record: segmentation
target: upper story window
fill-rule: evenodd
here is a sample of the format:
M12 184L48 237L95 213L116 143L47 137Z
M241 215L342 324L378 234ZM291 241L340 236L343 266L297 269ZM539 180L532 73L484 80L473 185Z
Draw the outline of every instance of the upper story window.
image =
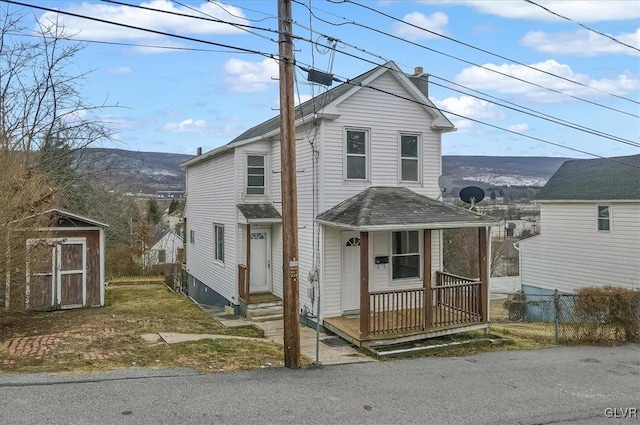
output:
M190 230L189 233L189 242L192 244L196 243L195 242L195 232L194 230Z
M403 182L419 182L420 176L420 159L419 161L420 141L419 136L414 134L401 134L400 139L400 180Z
M598 205L597 208L598 216L597 221L598 231L610 231L610 206L606 205Z
M246 195L266 195L266 155L247 155L247 166L246 189Z
M420 254L419 231L400 231L392 233L392 279L397 279L420 277Z
M368 132L365 130L346 130L346 179L351 180L367 180L368 176Z

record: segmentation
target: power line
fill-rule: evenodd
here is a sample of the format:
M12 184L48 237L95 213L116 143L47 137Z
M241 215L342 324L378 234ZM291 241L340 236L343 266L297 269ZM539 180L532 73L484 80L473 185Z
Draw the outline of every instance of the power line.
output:
M430 105L423 102L375 87L363 84L360 82L355 82L351 79L334 77L334 81L358 87L367 88L385 94L426 107L436 110L489 127L540 142L587 155L608 160L640 169L640 167L607 157L596 154L580 149L571 147L537 137L529 135L492 124L476 119L460 114ZM297 66L306 71L309 70L298 64Z
M428 51L477 67L496 74L500 75L552 92L562 95L609 110L637 118L640 118L640 115L635 114L605 105L576 96L529 81L525 79L502 72L456 56L448 53L437 50L416 42L411 41L395 35L367 25L341 17L330 12L322 11L345 20L347 24L357 26L421 48ZM313 15L319 20L328 24L337 26L339 25ZM298 3L300 3L296 0L291 0Z
M380 15L415 28L464 46L490 55L516 64L541 73L555 77L580 86L586 87L599 92L634 103L640 104L640 102L623 96L614 94L598 88L592 87L587 84L565 77L552 73L504 56L456 39L409 22L366 5L357 2L353 0L341 0L342 3L350 3L357 6L371 11ZM338 0L328 0L329 2L338 3ZM529 0L524 0L529 2Z
M587 30L594 33L607 38L619 44L640 52L640 49L636 47L623 42L612 36L589 27L566 16L560 14L546 7L531 0L523 0L526 2L533 5L538 7L551 14L555 16L568 21L574 23Z
M247 53L250 53L270 58L276 59L277 55L243 47L235 46L189 37L141 27L121 23L88 16L65 11L58 10L36 5L28 4L13 0L0 0L0 1L11 4L61 14L103 23L151 33L171 37L194 42L206 44L220 47Z
M226 13L231 16L238 18L245 19L252 22L262 22L269 19L274 19L278 20L279 18L276 16L265 12L252 9L248 8L243 5L242 9L245 10L264 15L267 17L260 19L252 19L242 16L234 14L230 12L217 1L207 0L209 4L210 3L220 8Z

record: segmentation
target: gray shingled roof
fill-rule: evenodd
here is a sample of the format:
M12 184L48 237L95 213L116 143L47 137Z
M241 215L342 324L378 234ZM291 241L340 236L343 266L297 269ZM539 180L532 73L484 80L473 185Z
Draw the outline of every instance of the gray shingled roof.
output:
M355 228L362 228L417 225L415 227L437 227L441 225L450 223L459 225L474 226L490 225L497 222L498 220L488 216L469 211L463 208L450 205L416 193L406 188L400 187L371 187L357 195L348 199L329 210L317 216L317 220L341 226Z
M640 200L640 159L640 155L635 155L605 159L566 160L533 199L542 201L547 200Z
M276 219L282 219L280 214L273 205L268 203L262 204L238 204L237 207L246 219L250 221L253 220Z

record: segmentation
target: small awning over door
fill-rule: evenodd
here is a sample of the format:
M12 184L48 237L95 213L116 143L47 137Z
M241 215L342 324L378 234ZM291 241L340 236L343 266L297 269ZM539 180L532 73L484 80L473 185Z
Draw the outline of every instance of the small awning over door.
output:
M282 217L272 204L268 203L257 203L255 204L239 204L236 206L245 218L248 224L271 223L282 223Z

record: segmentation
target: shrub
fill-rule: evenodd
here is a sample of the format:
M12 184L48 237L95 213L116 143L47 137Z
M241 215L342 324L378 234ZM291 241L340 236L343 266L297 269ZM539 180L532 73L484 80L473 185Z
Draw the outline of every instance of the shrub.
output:
M583 288L577 291L577 297L574 308L575 315L581 325L577 336L581 339L585 339L593 341L600 341L613 338L624 341L635 342L640 342L640 291L606 286L608 287L593 287Z

